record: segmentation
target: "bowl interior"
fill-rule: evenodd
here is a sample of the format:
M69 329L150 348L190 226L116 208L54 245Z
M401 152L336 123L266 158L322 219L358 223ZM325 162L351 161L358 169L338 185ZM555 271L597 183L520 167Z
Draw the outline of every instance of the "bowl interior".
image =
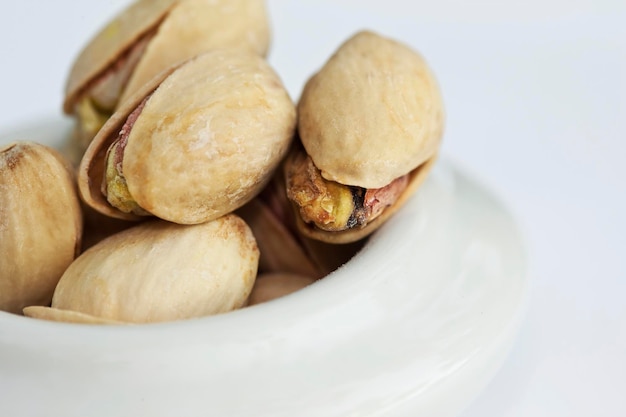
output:
M243 416L254 410L256 416L312 416L379 415L414 415L419 411L435 417L458 411L480 391L501 364L514 339L523 314L527 289L525 258L521 236L508 210L491 193L443 158L414 197L371 237L362 250L349 262L315 284L277 300L220 315L176 322L134 326L98 326L49 322L0 312L0 385L7 387L8 411L40 413L53 407L66 415L76 415L81 406L103 405L95 415L132 412L155 416L179 414L200 415L209 408L216 415ZM67 120L52 118L0 134L0 144L16 139L27 139L57 146L72 128ZM38 402L24 400L36 394ZM105 388L106 396L93 393ZM243 391L246 401L237 400Z

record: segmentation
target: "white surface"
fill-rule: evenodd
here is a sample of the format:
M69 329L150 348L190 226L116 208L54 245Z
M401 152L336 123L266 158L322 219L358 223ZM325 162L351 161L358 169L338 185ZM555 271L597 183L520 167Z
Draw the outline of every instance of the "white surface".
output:
M531 0L523 2L446 0L437 2L375 1L269 1L276 34L270 59L296 98L303 82L350 33L365 26L407 42L422 51L435 70L443 88L449 115L443 152L470 169L500 194L522 224L529 247L533 282L529 312L514 351L494 381L462 416L468 417L567 416L623 416L626 412L626 278L626 191L624 187L626 146L626 3L620 0ZM102 1L98 2L25 0L5 4L0 19L2 67L0 81L0 126L13 125L60 107L62 86L68 66L87 36L127 1Z
M322 280L286 298L223 315L174 323L128 327L93 327L41 321L0 312L0 402L3 415L18 417L47 415L50 409L65 417L100 416L127 415L153 417L185 416L274 417L414 416L451 417L470 402L498 370L515 339L527 299L528 280L521 237L513 219L498 201L464 174L442 160L417 195L382 228L350 263ZM44 123L24 133L36 140L68 131L66 124Z

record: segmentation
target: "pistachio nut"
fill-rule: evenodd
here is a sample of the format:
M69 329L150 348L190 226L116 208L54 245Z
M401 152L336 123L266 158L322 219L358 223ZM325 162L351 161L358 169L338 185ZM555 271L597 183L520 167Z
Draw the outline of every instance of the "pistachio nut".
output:
M58 152L43 145L29 142L18 142L0 147L0 310L21 314L23 307L30 305L48 305L51 301L55 286L66 269L77 255L81 243L82 229L82 216L74 178L69 165Z
M287 194L296 209L300 230L308 237L334 243L349 242L365 237L383 223L391 214L397 210L424 179L433 163L439 148L443 130L444 112L441 95L435 78L425 61L419 54L403 44L371 32L359 32L344 43L317 73L308 79L298 104L298 131L303 147L295 147L285 166Z
M55 290L51 306L55 310L25 309L25 314L63 321L114 321L126 323L145 323L177 320L217 314L240 308L248 297L254 284L258 265L259 251L251 231L242 219L231 214L199 225L180 225L159 220L149 221L115 234L90 248L75 260L62 276ZM74 312L81 316L76 319Z
M290 273L268 273L259 275L256 281L248 300L247 305L250 306L269 301L295 292L315 282L315 279L307 276Z
M100 128L121 102L133 95L140 87L166 68L208 50L218 47L241 49L265 56L269 48L270 34L268 18L263 0L138 0L131 4L104 27L85 47L74 62L67 80L63 107L65 112L76 116L77 124L69 151L81 155Z
M140 89L136 95L124 103L99 132L85 153L79 168L78 179L81 195L88 205L108 216L126 219L135 219L148 214L177 223L188 224L206 222L236 209L250 200L263 189L287 152L295 131L295 107L279 78L265 60L257 55L229 49L219 49L202 54L164 72Z

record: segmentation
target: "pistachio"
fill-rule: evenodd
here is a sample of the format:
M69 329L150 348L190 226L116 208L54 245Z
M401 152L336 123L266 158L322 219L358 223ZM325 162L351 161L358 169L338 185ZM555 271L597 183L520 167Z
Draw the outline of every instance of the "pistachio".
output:
M23 307L30 305L49 305L54 289L61 276L76 256L81 242L82 228L82 216L73 176L67 161L63 160L58 152L45 146L28 142L17 142L0 148L0 310L21 313Z
M62 276L55 290L51 306L55 311L43 309L25 309L25 314L63 321L113 321L127 323L142 323L178 320L227 312L241 307L248 297L254 284L257 271L259 252L252 233L241 218L231 214L209 222L197 225L180 225L158 220L149 221L118 233L94 245L75 260Z
M248 300L247 305L250 306L266 302L295 292L315 282L315 279L310 277L291 273L270 273L260 275L257 279Z
M443 130L444 111L440 92L433 74L424 60L419 54L403 44L371 32L359 32L344 43L317 73L308 79L298 104L298 132L304 148L295 148L285 164L286 186L296 214L299 230L308 237L334 243L347 243L363 238L372 232L400 207L424 179L436 158Z
M103 124L119 105L130 97L147 82L163 70L177 63L214 48L231 48L249 51L264 56L269 48L270 32L264 1L260 0L138 0L130 5L103 28L85 47L74 62L66 84L64 111L77 117L77 126L69 148L70 153L81 155Z
M295 130L295 107L279 78L264 59L254 54L222 49L203 54L161 73L121 107L108 121L90 145L81 162L78 181L81 194L88 205L106 215L124 219L136 219L143 214L150 214L176 223L189 224L209 221L241 207L263 189L287 152Z

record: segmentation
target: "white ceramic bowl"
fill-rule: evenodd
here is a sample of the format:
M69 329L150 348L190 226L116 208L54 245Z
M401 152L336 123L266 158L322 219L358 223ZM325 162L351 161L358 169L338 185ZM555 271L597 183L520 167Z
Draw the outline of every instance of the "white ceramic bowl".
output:
M171 323L125 327L94 326L47 322L0 312L0 411L4 416L182 416L275 417L418 416L450 416L458 412L483 388L501 364L512 343L522 316L526 294L525 260L520 235L511 216L495 198L447 161L442 159L414 198L372 237L364 249L354 259L329 276L299 292L268 303L217 316ZM20 138L56 144L69 131L67 122L53 118L0 137L0 143Z

